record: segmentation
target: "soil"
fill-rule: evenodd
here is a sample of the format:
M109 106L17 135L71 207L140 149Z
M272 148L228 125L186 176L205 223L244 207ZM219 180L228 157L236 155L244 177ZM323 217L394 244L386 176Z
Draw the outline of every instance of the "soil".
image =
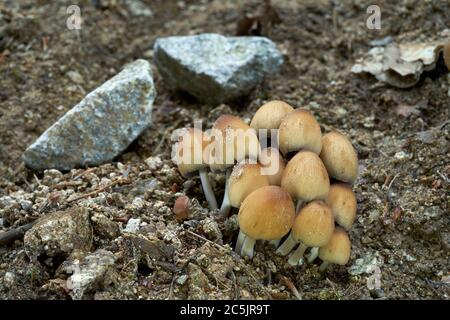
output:
M153 124L116 161L93 168L81 168L62 173L52 170L33 172L22 165L21 154L40 134L92 90L119 71L124 64L138 58L152 60L152 46L156 37L214 32L232 36L243 13L254 13L261 9L260 1L143 1L152 12L152 16L133 16L126 0L77 1L82 9L82 29L77 32L66 27L66 8L75 1L8 0L0 2L0 195L1 231L10 230L52 212L75 206L83 206L106 217L113 226L125 227L129 218L141 219L141 231L137 234L122 234L116 238L96 227L91 251L101 248L113 252L116 257L117 281L89 293L84 298L107 299L269 299L295 299L289 279L304 299L448 299L450 294L449 273L450 228L449 213L449 111L450 77L441 61L436 71L425 75L417 85L409 89L396 89L368 77L356 76L349 71L353 63L371 48L370 41L391 36L396 41L410 40L427 41L450 26L450 3L444 1L299 1L273 0L273 6L279 13L282 21L271 29L270 38L277 43L286 60L281 72L270 76L247 97L229 104L217 106L202 105L186 94L168 91L155 67L154 74L158 93L153 110ZM198 177L183 179L170 159L170 135L174 129L192 125L195 119L201 119L208 127L221 113L232 113L248 120L261 104L271 99L281 99L293 105L310 109L326 131L337 128L349 136L358 152L361 173L354 187L358 202L358 217L350 233L352 252L348 266L333 266L325 273L318 272L318 263L292 267L267 244L258 243L254 260L242 259L231 253L238 230L235 211L229 219L216 221L210 217ZM12 245L0 247L0 299L71 299L65 283L67 276L58 272L55 263L31 263L24 251L23 239L18 239ZM370 289L371 273L351 272L362 260L374 257L380 270L380 288ZM381 31L366 28L367 6L376 3L382 8ZM190 197L189 219L180 222L172 210L175 201L181 194ZM223 193L224 175L210 175L219 201ZM163 256L137 243L150 243L171 253ZM75 198L93 191L93 195L76 200ZM124 183L108 184L120 178Z

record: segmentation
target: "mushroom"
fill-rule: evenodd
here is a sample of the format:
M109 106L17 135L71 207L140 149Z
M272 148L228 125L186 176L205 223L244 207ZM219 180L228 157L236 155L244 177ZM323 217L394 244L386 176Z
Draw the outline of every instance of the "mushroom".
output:
M282 176L281 187L290 193L293 198L297 199L297 212L302 203L317 199L325 200L328 193L330 184L327 170L317 154L310 151L300 151L288 162Z
M204 156L204 150L209 142L207 138L203 132L196 128L183 128L178 134L178 140L175 144L174 148L175 154L174 160L178 167L178 169L182 176L186 178L198 171L201 181L204 194L211 210L214 210L218 208L216 199L209 180L207 172L208 160Z
M336 131L334 131L324 135L322 139L322 149L320 153L320 156L328 172L329 176L343 182L351 184L356 180L358 173L358 161L356 152L348 138L342 134Z
M269 185L269 181L267 177L262 174L262 168L260 164L256 163L250 163L246 161L242 161L234 166L227 184L227 194L224 198L222 206L228 212L231 207L239 208L243 200L252 192L260 187Z
M281 238L288 233L292 226L295 216L295 209L291 198L289 194L278 186L264 186L254 191L243 200L238 215L238 219L240 230L245 236L244 244L239 244L242 248L241 255L252 258L254 253L254 245L256 240L275 240Z
M356 217L357 203L355 195L353 191L349 185L344 183L332 183L327 197L325 201L330 208L333 214L335 221L346 230L350 230ZM318 248L313 248L310 253L308 257L308 262L313 262L317 257L319 252Z
M356 217L357 203L355 195L352 189L348 184L340 183L332 183L326 200L327 205L330 207L333 214L336 222L341 226L349 231Z
M446 64L448 70L450 71L450 41L448 41L444 47L444 51L443 56L444 54L444 58L445 66Z
M262 105L255 113L251 121L250 126L256 130L263 129L268 129L266 130L274 129L278 129L282 120L286 115L294 110L294 108L288 104L282 101L277 100L273 100Z
M283 172L285 168L285 162L283 158L277 149L273 147L269 147L263 149L260 154L259 161L262 167L262 174L267 176L270 185L281 185L281 181Z
M210 133L212 147L210 150L210 166L212 170L226 171L226 180L224 196L220 210L218 215L225 216L229 213L228 187L228 183L231 172L231 168L236 161L241 161L247 159L252 159L256 163L260 151L260 147L258 139L254 130L238 117L230 115L222 115L216 120Z
M309 150L315 153L319 154L322 147L322 135L320 126L312 114L307 109L296 109L284 117L281 122L279 128L279 149L286 158L289 152L297 151L303 149Z
M285 256L294 248L297 243L301 243L290 257L288 263L292 265L296 265L301 264L302 259L304 253L308 247L320 247L326 245L329 241L335 228L333 215L330 209L324 201L316 200L307 204L299 213L295 219L290 235L288 237L281 246L277 249L277 253Z
M319 268L321 272L327 268L329 264L345 265L348 261L350 257L351 249L351 243L349 238L345 230L340 227L336 227L330 241L319 249L319 258L323 261Z

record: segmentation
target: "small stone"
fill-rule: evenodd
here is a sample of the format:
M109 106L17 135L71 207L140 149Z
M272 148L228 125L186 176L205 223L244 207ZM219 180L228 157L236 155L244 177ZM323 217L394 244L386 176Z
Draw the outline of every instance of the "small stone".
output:
M38 257L44 254L48 257L53 257L62 255L66 257L70 255L74 249L79 249L85 251L90 249L92 242L92 229L89 218L89 213L87 209L75 207L69 209L48 214L39 220L31 229L27 231L24 237L24 245L25 251L32 261L36 261Z
M84 79L80 73L76 71L69 71L67 74L71 81L77 84L81 84L80 85L84 83Z
M127 66L118 74L90 93L80 102L43 133L35 142L26 149L23 155L23 159L28 167L37 170L52 168L60 170L69 170L76 167L96 166L113 159L129 146L151 123L151 114L153 102L156 94L154 86L150 64L144 60L137 60Z
M100 213L94 213L91 218L92 223L94 230L94 232L103 238L110 239L114 239L120 236L120 229L118 225L118 224L113 221L112 221L104 215Z
M123 230L124 232L133 233L138 233L139 231L140 226L141 222L141 219L137 218L132 218L130 219L129 219L127 224L124 230Z
M74 300L81 300L86 293L102 289L113 283L116 276L115 268L114 267L116 258L115 258L114 254L106 250L100 249L79 260L76 260L64 266L65 271L72 274L67 281L67 287L70 291L70 294Z
M4 283L7 288L12 288L14 286L16 277L14 273L10 272L6 272L3 279Z
M151 9L145 5L142 1L138 0L126 0L126 4L129 12L133 16L139 17L140 16L149 17L153 14Z
M32 210L32 207L33 203L31 201L27 200L20 200L19 203L22 209L26 211L27 211L27 212Z
M188 276L186 275L182 275L178 277L176 281L177 284L180 285L184 285L186 282L188 278Z
M277 72L284 61L274 42L264 37L227 37L217 34L201 34L190 36L176 36L157 39L154 46L154 56L155 62L165 81L171 88L188 92L201 101L217 104L246 95L260 83L264 78Z
M362 258L356 259L355 263L351 266L348 269L349 274L354 275L358 275L366 273L367 274L372 274L378 268L382 268L380 267L384 264L384 260L382 256L377 252L373 253L366 253Z

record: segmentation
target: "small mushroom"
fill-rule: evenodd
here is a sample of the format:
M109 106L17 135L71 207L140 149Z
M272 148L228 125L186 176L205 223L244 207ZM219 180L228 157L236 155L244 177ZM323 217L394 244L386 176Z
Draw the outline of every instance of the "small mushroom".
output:
M221 214L227 215L231 206L239 208L243 200L252 192L260 187L269 185L269 181L267 177L262 174L262 168L260 164L256 163L250 163L243 161L234 166L227 184L227 193L224 198L224 201L221 207Z
M297 210L299 209L303 202L308 202L317 199L325 200L329 190L330 184L327 170L317 154L310 151L300 151L288 162L282 176L281 187L290 193L293 198L297 199Z
M258 139L254 130L238 117L230 115L222 115L216 120L210 133L212 147L210 150L210 166L212 170L226 171L226 179L224 196L220 210L218 215L225 216L228 214L229 208L227 196L228 194L228 183L231 172L231 168L235 163L247 159L252 159L256 163L260 151L260 147Z
M450 41L448 41L444 47L444 51L443 52L445 65L446 65L448 70L450 71Z
M262 174L267 176L270 185L281 185L281 181L283 172L285 168L285 162L283 158L277 149L273 147L269 147L263 149L260 154L259 161L262 167Z
M240 230L245 236L244 244L239 244L242 248L241 255L252 258L254 253L254 245L256 240L275 240L281 238L288 233L292 226L295 216L295 209L291 198L289 194L278 186L264 186L254 191L243 200L238 215L238 219Z
M216 199L209 180L207 172L208 160L204 156L204 151L209 142L205 134L201 130L194 128L183 128L180 133L179 131L178 140L175 145L175 158L178 169L183 177L187 177L192 175L198 171L199 173L204 193L211 210L214 210L218 208Z
M277 250L278 254L285 256L294 248L297 243L301 243L290 257L288 263L292 265L297 265L302 263L304 253L308 247L320 247L326 245L329 241L335 228L333 215L330 209L323 200L316 200L307 204L299 213L295 219L290 235Z
M348 261L350 257L351 249L351 243L349 238L345 230L340 227L336 227L332 236L329 242L324 246L320 247L319 252L319 258L323 261L320 267L320 271L324 271L330 263L331 264L345 265Z
M284 117L281 122L279 128L279 148L285 157L287 157L288 153L298 151L302 149L308 150L318 154L320 153L322 146L322 135L320 126L313 115L307 109L296 109Z
M277 100L273 100L264 104L257 110L252 119L250 125L253 128L257 130L262 129L268 129L266 130L274 129L278 129L282 120L286 115L294 110L294 108L288 104L282 101Z
M333 214L336 222L341 226L349 231L356 217L357 203L355 195L352 189L348 184L340 183L332 183L326 200L327 205L330 207Z
M328 172L329 176L343 182L351 184L356 180L358 173L358 161L356 152L348 138L342 134L336 131L334 131L324 135L322 139L322 149L320 153L320 156Z

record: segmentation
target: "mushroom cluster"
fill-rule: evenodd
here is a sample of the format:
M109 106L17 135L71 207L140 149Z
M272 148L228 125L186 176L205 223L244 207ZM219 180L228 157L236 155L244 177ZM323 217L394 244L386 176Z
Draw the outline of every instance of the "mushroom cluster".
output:
M313 262L318 256L322 261L320 270L325 270L329 264L346 265L350 256L351 244L347 233L352 226L356 215L356 199L352 186L358 175L358 161L356 152L348 138L339 132L333 131L323 135L319 124L308 110L299 108L295 109L287 103L280 101L270 101L260 107L254 115L249 125L239 118L231 115L223 115L218 118L211 129L206 132L196 129L185 129L175 148L177 154L195 160L196 164L177 162L179 169L183 176L199 171L205 196L213 212L220 217L227 217L232 208L238 208L239 233L236 243L236 252L243 256L253 257L255 240L266 240L276 247L276 253L285 256L289 255L288 263L295 266L303 263L305 252L309 249L308 262ZM227 175L222 205L218 208L215 196L208 181L206 171L208 167L213 171L222 171ZM267 131L274 132L262 147L262 137L268 137ZM201 152L200 157L194 150Z

